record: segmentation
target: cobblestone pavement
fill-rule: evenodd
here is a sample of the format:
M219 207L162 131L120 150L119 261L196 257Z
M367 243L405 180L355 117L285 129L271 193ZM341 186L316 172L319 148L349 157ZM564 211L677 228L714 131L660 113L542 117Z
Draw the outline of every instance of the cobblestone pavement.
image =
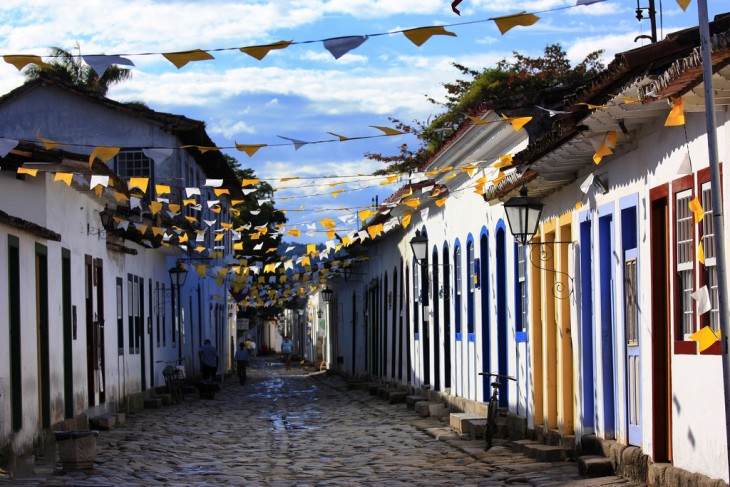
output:
M202 400L189 393L182 404L155 410L146 410L129 417L124 425L99 434L94 470L87 472L60 473L47 468L47 475L23 479L0 479L0 484L20 485L97 486L141 485L262 485L279 486L358 485L557 486L638 486L615 477L580 480L575 463L538 463L499 445L484 453L480 442L461 439L435 418L422 419L403 405L392 405L363 391L348 391L342 378L325 374L311 374L297 366L288 371L275 359L259 358L249 370L249 382L243 387L233 380L226 382L214 400Z

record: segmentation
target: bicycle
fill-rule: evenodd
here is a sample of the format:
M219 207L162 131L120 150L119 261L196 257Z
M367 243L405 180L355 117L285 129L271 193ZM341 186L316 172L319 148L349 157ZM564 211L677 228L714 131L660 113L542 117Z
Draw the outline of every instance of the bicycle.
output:
M487 421L484 433L485 445L485 451L488 451L492 445L493 436L497 427L497 419L499 403L498 400L499 389L501 388L501 384L497 379L500 378L516 381L515 377L485 372L480 372L478 375L496 377L496 378L491 384L493 391L488 406L488 414Z
M173 402L179 404L184 399L185 377L185 369L183 363L186 358L182 358L169 361L159 361L155 363L166 363L166 365L162 372L165 382L166 389L171 396Z

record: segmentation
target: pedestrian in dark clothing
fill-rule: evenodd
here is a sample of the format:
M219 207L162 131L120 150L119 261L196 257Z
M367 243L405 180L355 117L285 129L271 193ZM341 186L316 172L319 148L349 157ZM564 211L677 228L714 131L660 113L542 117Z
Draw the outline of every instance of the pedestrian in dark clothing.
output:
M245 345L242 341L239 345L239 350L235 353L234 358L236 365L237 373L239 380L239 385L245 385L246 381L246 369L249 363L249 357L247 349L246 350Z
M214 346L212 346L210 340L206 339L203 346L199 349L199 356L201 363L202 380L213 380L215 377L218 365L218 359L217 352Z

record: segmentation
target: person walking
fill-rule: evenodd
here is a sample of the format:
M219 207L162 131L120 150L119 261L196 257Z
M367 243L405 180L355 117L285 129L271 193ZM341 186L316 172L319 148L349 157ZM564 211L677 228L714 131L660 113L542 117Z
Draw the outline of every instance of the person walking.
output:
M218 365L218 359L217 352L214 346L211 345L210 339L206 339L203 346L199 349L199 356L201 363L202 380L213 380L215 377Z
M248 351L245 346L244 341L239 344L239 350L235 353L234 358L236 365L237 373L239 380L239 385L245 385L246 381L246 369L249 363L249 356Z
M291 360L291 356L293 344L288 335L287 334L282 342L282 352L284 356L286 370L290 369Z

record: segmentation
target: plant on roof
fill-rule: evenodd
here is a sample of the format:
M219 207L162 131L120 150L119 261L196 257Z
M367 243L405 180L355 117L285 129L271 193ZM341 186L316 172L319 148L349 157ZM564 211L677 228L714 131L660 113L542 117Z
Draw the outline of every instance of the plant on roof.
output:
M489 104L551 89L574 87L585 83L604 69L600 57L604 51L595 51L587 55L585 59L575 66L571 65L566 53L559 44L546 45L541 57L531 57L513 51L513 60L502 59L495 67L474 70L457 63L451 63L465 78L442 84L446 90L445 103L426 96L430 102L443 107L445 111L431 120L406 124L396 119L390 119L399 130L417 136L420 146L414 150L404 143L400 148L398 154L389 156L377 153L366 153L364 157L384 163L386 167L379 173L415 171L444 145L449 136L465 119L465 115L477 115L481 108Z

